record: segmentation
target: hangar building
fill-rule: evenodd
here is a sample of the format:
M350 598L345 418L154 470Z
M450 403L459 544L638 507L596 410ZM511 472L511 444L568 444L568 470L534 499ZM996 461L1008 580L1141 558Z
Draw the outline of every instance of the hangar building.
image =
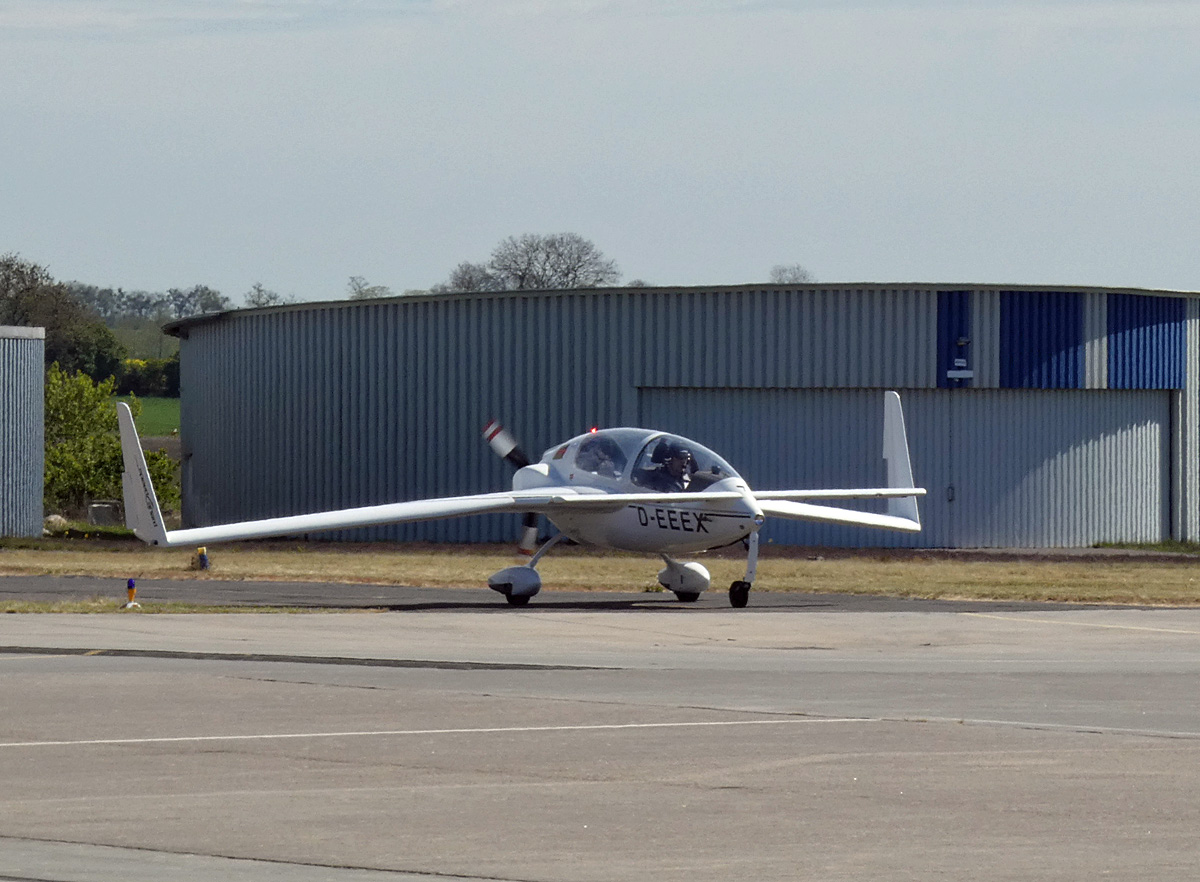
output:
M925 530L914 536L846 527L769 520L763 538L784 544L952 547L1081 546L1107 541L1200 540L1199 294L1149 290L913 284L811 284L489 293L301 304L189 318L167 326L181 341L184 525L189 526L506 488L510 474L479 438L484 421L495 416L511 428L531 455L593 426L639 425L677 432L718 450L758 489L868 486L882 483L882 389L898 389L904 402L915 479L930 492L921 507ZM508 541L517 534L516 516L490 516L349 531L329 538L447 541Z
M44 465L44 328L0 326L0 536L40 536L42 532Z

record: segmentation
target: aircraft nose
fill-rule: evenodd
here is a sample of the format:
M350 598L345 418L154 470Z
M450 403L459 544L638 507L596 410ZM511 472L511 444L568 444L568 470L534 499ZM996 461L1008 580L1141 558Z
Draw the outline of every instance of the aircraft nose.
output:
M742 491L745 504L749 510L756 531L764 525L765 521L765 515L753 494L746 485L742 484L738 489Z

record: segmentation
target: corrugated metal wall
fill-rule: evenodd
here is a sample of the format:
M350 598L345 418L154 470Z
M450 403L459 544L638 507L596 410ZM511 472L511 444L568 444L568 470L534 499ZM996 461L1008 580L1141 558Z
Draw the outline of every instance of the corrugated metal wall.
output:
M991 400L972 396L996 385L1080 389L1108 380L1093 335L1108 292L886 285L529 292L314 304L236 313L181 322L185 524L194 525L428 496L475 492L508 486L510 472L479 441L478 430L493 415L509 425L531 454L588 428L703 417L706 397L725 390L708 422L735 466L760 468L752 439L781 432L807 413L814 418L805 449L832 448L813 480L861 473L863 458L878 460L876 392L861 400L841 392L825 399L793 397L796 390L905 388L911 429L934 454L928 470L946 493L967 463L987 472L986 457L1013 443L1030 454L1014 459L1029 489L1064 479L1086 499L1114 483L1106 468L1132 473L1144 491L1124 520L1083 519L1012 492L1016 471L1001 468L985 491L1008 501L980 498L935 516L921 539L889 539L924 544L1071 544L1090 536L1118 539L1162 534L1162 506L1170 494L1145 468L1169 469L1160 446L1183 430L1196 436L1195 384L1190 380L1181 414L1172 418L1169 391L1123 403L1100 386L1093 397L1059 399L1020 391ZM499 516L367 529L336 538L503 542L515 534L515 518ZM970 389L946 389L947 400L922 398L939 385L939 357L967 328ZM1196 530L1195 466L1176 457L1177 486L1190 495L1181 505ZM1019 523L1018 505L1032 505L1025 520L1062 521L1057 527ZM845 543L848 531L825 530L821 541ZM810 480L810 474L779 471L778 480ZM766 394L784 395L774 406L761 407ZM768 445L765 449L787 457L792 447ZM846 426L866 426L851 444ZM1113 440L1090 448L1091 432Z
M1173 453L1172 472L1174 481L1172 497L1173 509L1173 537L1191 541L1200 541L1200 299L1187 299L1185 303L1185 334L1184 347L1185 369L1185 388L1177 394L1175 431L1173 435Z
M492 415L506 422L532 453L593 426L636 424L639 388L671 386L746 387L824 385L933 385L936 361L936 292L865 287L850 289L732 289L521 293L328 304L238 313L184 324L182 331L182 409L184 520L188 525L506 487L510 474L479 440L479 429ZM355 532L352 538L449 541L504 541L514 533L513 518L491 517L377 528Z
M0 327L0 536L40 536L42 531L44 464L44 328Z
M930 494L920 504L924 529L917 535L786 521L769 521L763 539L785 544L845 546L989 547L1056 547L1088 545L1107 540L1158 541L1168 537L1170 393L988 390L902 390L914 477ZM885 480L882 446L882 394L877 390L653 390L643 390L643 422L684 434L724 453L753 486L763 489L882 486ZM866 510L883 510L882 504L850 503Z

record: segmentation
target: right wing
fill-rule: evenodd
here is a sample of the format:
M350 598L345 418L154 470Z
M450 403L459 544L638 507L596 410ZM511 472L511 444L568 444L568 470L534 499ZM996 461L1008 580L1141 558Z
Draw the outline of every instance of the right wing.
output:
M863 526L911 532L919 532L921 528L919 519L888 514L881 514L785 500L766 500L756 495L762 510L766 515L791 519L806 520L846 525Z

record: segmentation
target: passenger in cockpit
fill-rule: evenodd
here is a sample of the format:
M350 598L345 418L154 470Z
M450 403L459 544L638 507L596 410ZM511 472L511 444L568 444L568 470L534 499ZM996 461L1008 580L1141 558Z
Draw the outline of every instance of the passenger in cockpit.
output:
M620 448L612 439L601 436L589 439L581 445L576 457L576 466L581 469L607 477L618 477L624 469L626 459Z

